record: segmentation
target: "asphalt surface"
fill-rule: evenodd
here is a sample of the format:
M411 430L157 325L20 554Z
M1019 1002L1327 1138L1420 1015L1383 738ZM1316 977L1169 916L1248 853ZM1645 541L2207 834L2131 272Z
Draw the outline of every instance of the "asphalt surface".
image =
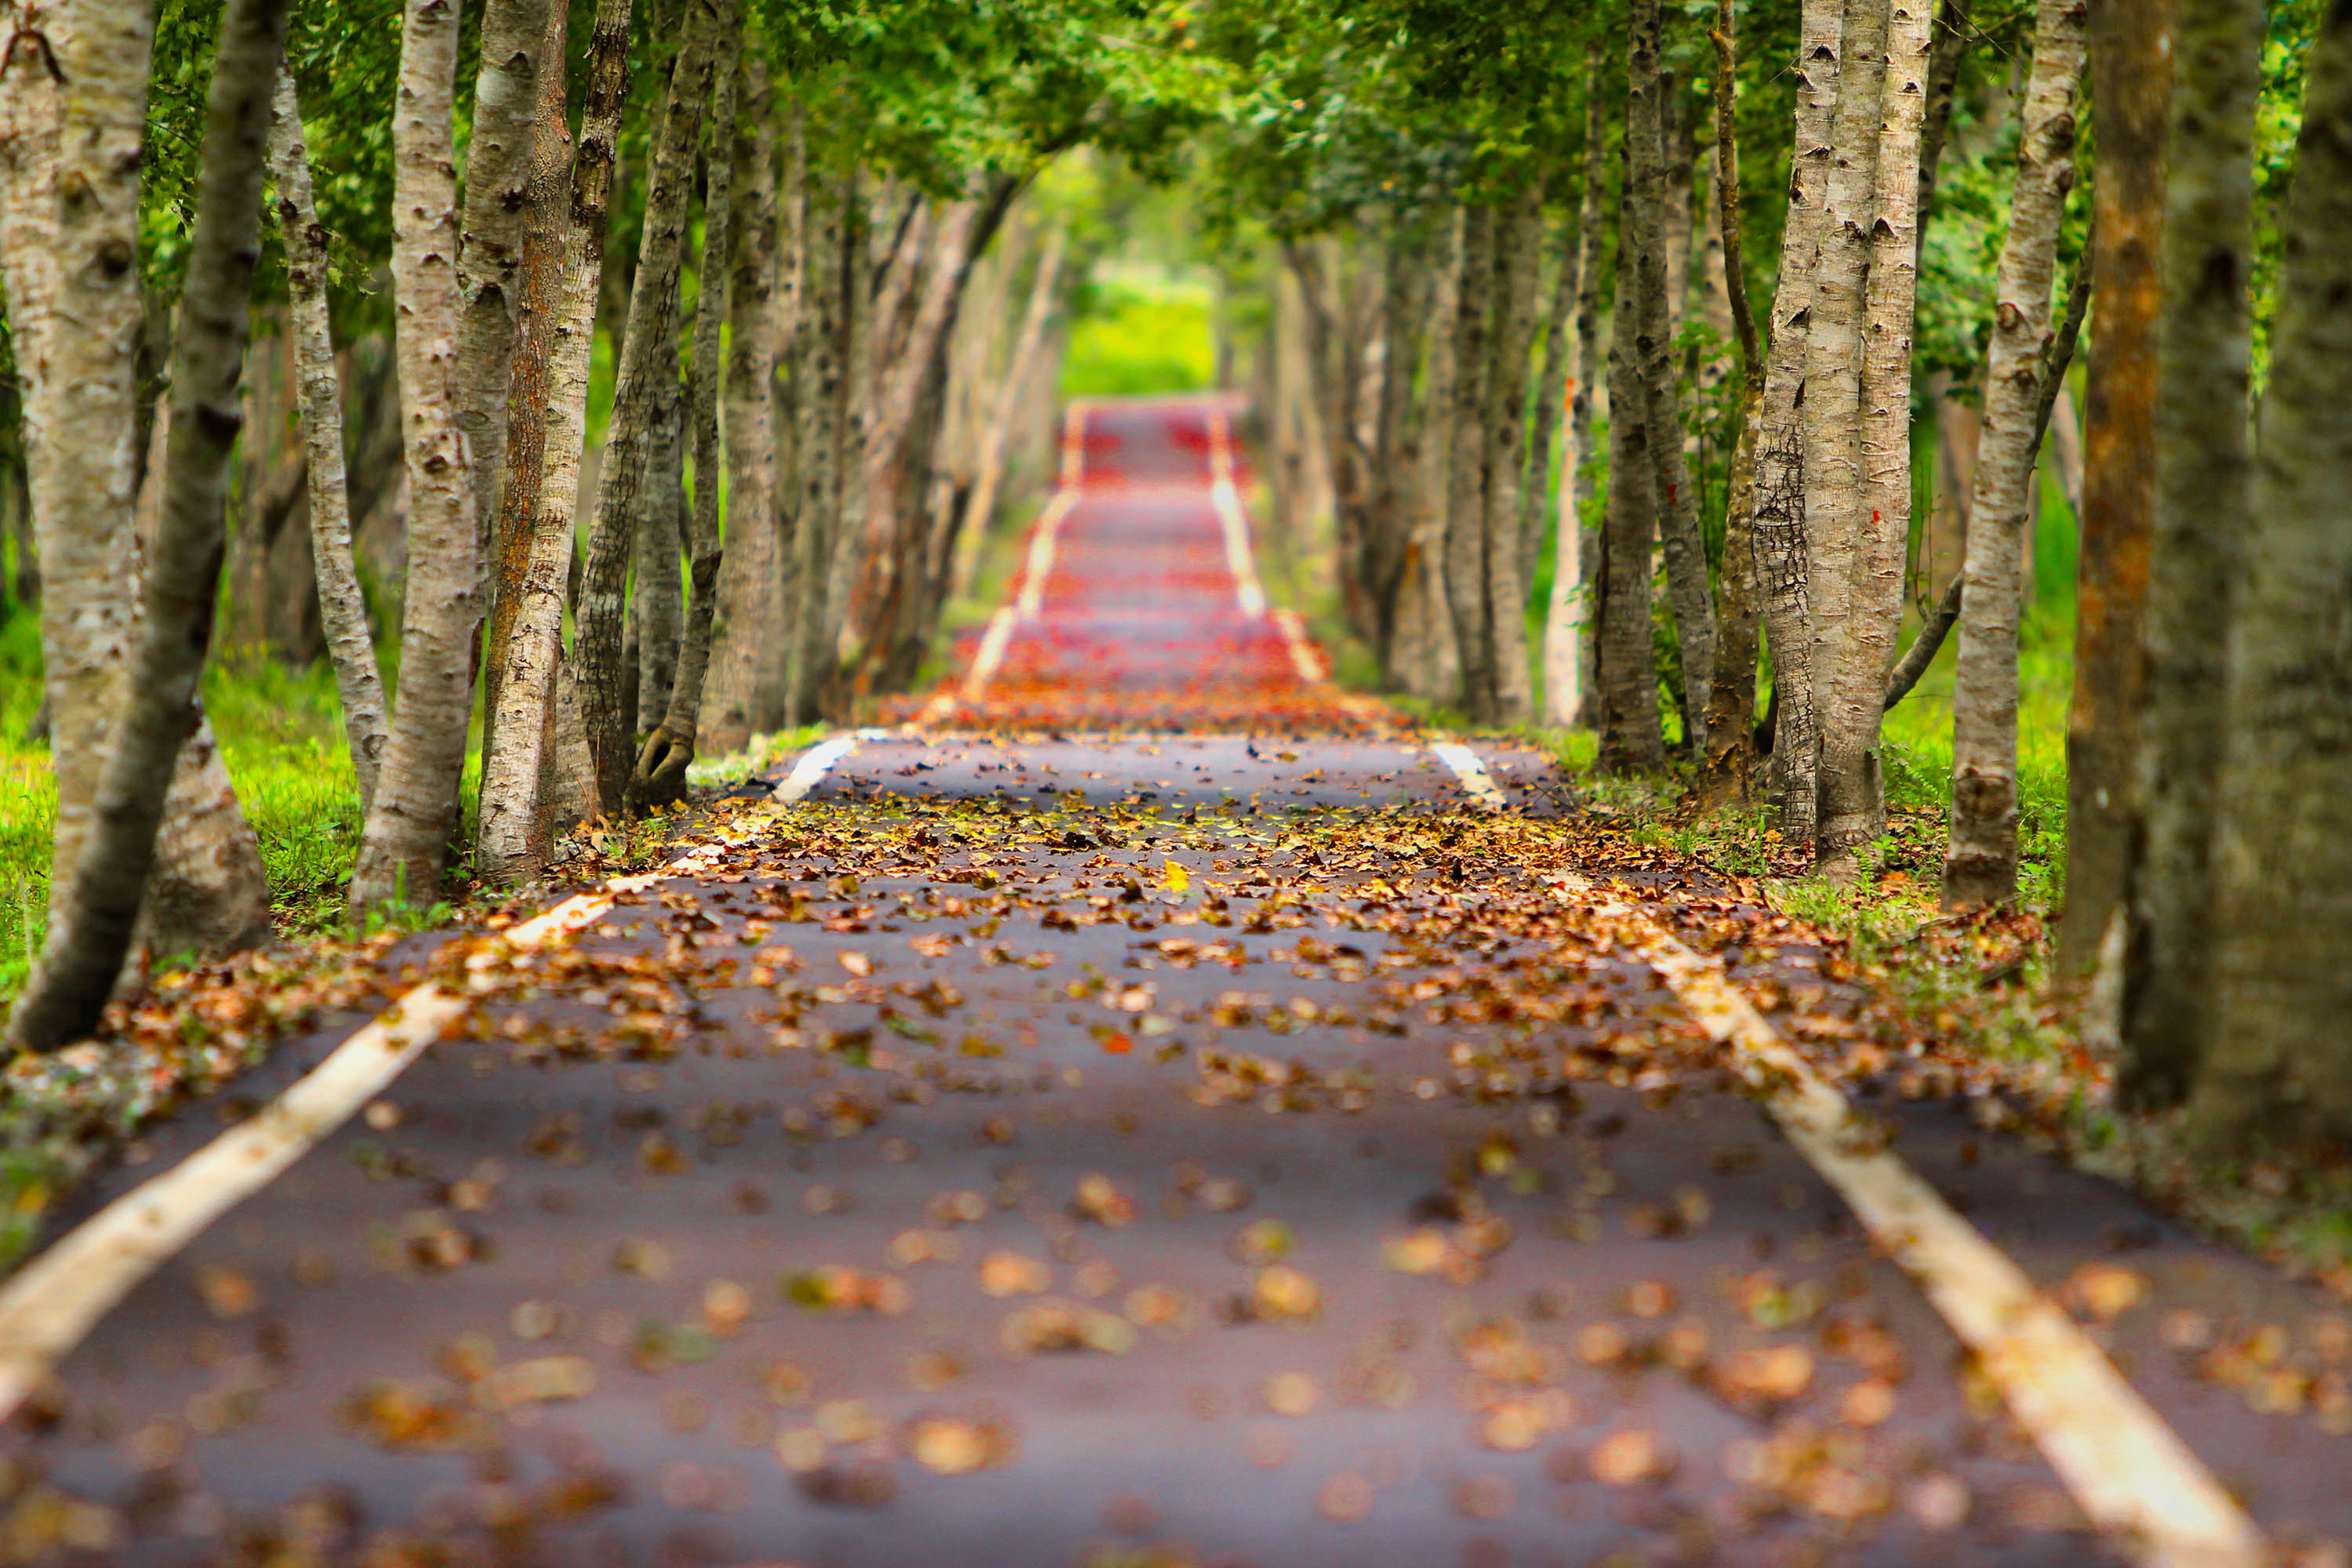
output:
M1004 688L957 719L998 729L870 740L711 876L648 889L564 947L514 960L469 1027L133 1292L0 1437L0 1562L965 1565L2099 1563L2128 1555L2094 1536L1916 1288L1872 1249L1830 1190L1717 1068L1667 989L1514 879L1574 794L1537 753L1480 744L1516 810L1497 827L1410 732L1369 733L1233 603L1213 510L1173 490L1205 476L1200 408L1122 406L1086 421L1087 476L1036 619L1007 647ZM1893 1069L1873 1108L1901 1121L1903 1154L2039 1281L2073 1302L2143 1394L2283 1542L2352 1537L2352 1443L2333 1414L2352 1344L2340 1308L1934 1100L1902 1100ZM1802 994L1780 1026L1832 1040L1852 1000L1793 940L1734 965L1743 984ZM149 1163L96 1182L79 1211L122 1193L218 1128L210 1107L153 1138ZM1737 899L1694 886L1662 907L1696 931Z

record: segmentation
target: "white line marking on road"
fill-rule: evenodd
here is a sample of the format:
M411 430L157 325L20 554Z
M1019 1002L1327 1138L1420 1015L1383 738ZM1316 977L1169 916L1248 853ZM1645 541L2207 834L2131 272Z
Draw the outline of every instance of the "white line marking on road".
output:
M805 751L772 793L772 799L781 804L796 804L815 789L834 768L866 741L883 738L889 732L880 729L866 729L836 735Z
M1289 607L1280 607L1272 613L1282 634L1294 668L1301 679L1310 685L1318 685L1328 679L1328 673L1307 635L1300 616Z
M1229 571L1234 579L1237 605L1244 618L1255 618L1265 612L1267 601L1254 564L1248 522L1234 477L1233 451L1226 413L1222 405L1210 408L1209 421L1212 474L1211 500L1220 523Z
M1732 1047L1740 1075L1757 1090L1791 1143L1845 1199L1874 1241L1913 1279L1979 1364L2093 1523L2153 1568L2253 1568L2268 1560L2259 1531L2201 1463L2073 1321L2038 1291L2025 1274L1889 1149L1829 1079L1781 1039L1717 964L1696 955L1643 910L1611 902L1594 910L1662 975L1712 1038ZM1490 810L1501 808L1500 794L1466 747L1440 742L1430 748ZM1573 876L1554 883L1561 897L1590 894L1591 883Z
M1430 743L1428 750L1455 773L1465 789L1481 807L1491 810L1505 809L1509 804L1507 796L1493 781L1483 763L1469 748L1457 742L1438 742Z

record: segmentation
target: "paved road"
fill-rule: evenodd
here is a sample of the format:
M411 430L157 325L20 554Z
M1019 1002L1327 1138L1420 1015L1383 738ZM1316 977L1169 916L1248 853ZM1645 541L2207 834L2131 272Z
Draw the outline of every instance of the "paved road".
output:
M648 885L572 941L504 957L476 943L488 995L464 1029L131 1292L7 1427L0 1562L976 1565L1773 1563L2078 1563L2132 1559L2132 1544L2100 1537L1936 1310L1735 1080L1678 999L1557 877L1605 877L1631 856L1562 816L1570 791L1534 752L1478 746L1513 810L1483 813L1423 740L1339 699L1281 622L1247 605L1215 482L1228 462L1213 407L1098 408L1031 601L1004 624L992 672L950 689L952 728L869 738L703 874ZM2145 1397L2281 1542L2352 1535L2343 1320L2326 1300L1974 1124L1962 1106L1884 1094L1902 1153L2037 1282L2066 1296ZM1833 1047L1851 1001L1795 935L1728 954L1736 980L1797 996L1783 1029ZM152 1140L153 1160L98 1182L74 1212L90 1214L218 1131L201 1111ZM1687 883L1649 889L1658 919L1701 946L1737 893ZM287 1052L281 1080L335 1044L324 1036Z

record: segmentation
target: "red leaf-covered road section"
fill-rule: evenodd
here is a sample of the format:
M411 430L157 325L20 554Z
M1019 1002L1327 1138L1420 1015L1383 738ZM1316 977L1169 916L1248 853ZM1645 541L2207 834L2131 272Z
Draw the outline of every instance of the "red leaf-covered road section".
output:
M1859 994L1834 949L1678 858L1578 816L1540 754L1485 740L1453 760L1396 734L1345 735L1342 706L1243 609L1240 572L1214 583L1202 506L1143 486L1202 473L1216 426L1202 408L1097 407L1083 439L1136 489L1088 488L1075 546L1003 655L1026 672L990 730L840 737L780 803L719 805L696 862L608 890L612 911L541 942L482 932L405 952L470 1005L380 1096L147 1274L55 1365L0 1437L0 1563L882 1568L1547 1568L1550 1565L2227 1563L2087 1530L2085 1488L2003 1399L2036 1366L1980 1361L1851 1209L1717 1038L1663 979L1665 933L1708 957L1817 1074L1868 1112L1830 1140L1856 1161L1890 1143L2098 1345L2300 1568L2345 1561L2328 1540L2352 1534L2352 1328L2336 1301L2211 1245L2009 1134L1979 1069ZM140 1217L221 1128L343 1041L338 1032L291 1042L246 1090L166 1125L68 1207Z
M1247 518L1241 502L1251 475L1232 444L1228 404L1197 402L1080 405L1071 411L1059 491L1026 536L1003 605L988 626L961 639L959 674L921 710L925 723L953 730L1358 733L1365 731L1374 710L1347 700L1326 680L1320 657L1286 612L1270 609L1255 574Z

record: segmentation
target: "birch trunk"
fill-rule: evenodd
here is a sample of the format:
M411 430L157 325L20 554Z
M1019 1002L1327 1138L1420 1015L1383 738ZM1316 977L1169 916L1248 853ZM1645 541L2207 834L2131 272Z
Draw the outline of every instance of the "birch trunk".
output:
M1753 563L1773 675L1776 712L1771 760L1781 803L1781 842L1812 858L1817 825L1818 721L1813 698L1811 561L1802 412L1811 322L1831 166L1844 0L1805 0L1801 12L1791 172L1763 400L1759 416L1753 512Z
M683 363L674 318L656 361L668 371L656 375L649 432L646 486L633 544L628 637L635 638L635 700L625 705L632 716L624 726L635 736L655 727L667 709L677 670L684 616L684 581L680 557L684 548L685 468L688 419L685 393L674 370Z
M1938 176L1941 153L1946 143L1958 73L1973 28L1970 0L1940 0L1937 8L1926 88L1927 100L1920 142L1921 149L1916 184L1915 262L1924 269L1924 252ZM2140 5L2167 5L2170 0L2136 0L2135 10Z
M599 460L595 507L577 625L577 676L601 812L616 816L624 809L635 752L624 715L621 660L626 578L650 464L655 418L663 406L661 386L677 381L676 359L662 353L674 332L694 154L718 26L717 8L707 0L690 2L667 97L653 135L645 217L605 444Z
M1416 478L1423 468L1424 421L1415 383L1429 331L1434 282L1430 254L1432 237L1420 224L1392 216L1387 240L1381 319L1381 364L1364 570L1371 609L1371 641L1383 679L1396 679L1404 613L1414 590Z
M58 7L46 31L19 32L0 78L0 260L22 400L27 491L39 569L43 671L57 806L51 886L68 887L78 865L109 746L121 683L136 625L137 604L122 588L131 576L137 466L135 354L142 318L137 258L140 170L152 27L146 5L81 1Z
M1953 703L1955 757L1950 839L1943 879L1944 902L1950 909L2003 901L2015 892L2017 840L2016 730L2020 558L2044 369L2041 350L2049 322L2055 245L2065 195L2074 178L2074 94L2084 55L2084 15L2079 0L2040 0L2032 68L2027 93L2010 225L2000 265L1980 445L1964 563L1963 609ZM2200 587L2202 605L2210 614L2211 584Z
M1696 158L1693 131L1688 121L1679 79L1673 70L1661 68L1658 79L1659 145L1663 161L1660 218L1661 253L1664 258L1664 297L1665 303L1665 342L1671 346L1679 337L1686 312L1696 226L1694 205L1694 174ZM1663 49L1663 17L1660 46Z
M336 679L362 813L371 806L388 736L384 693L369 620L353 559L340 380L331 343L327 300L329 234L317 216L297 97L291 73L280 73L274 100L269 160L280 233L286 254L289 308L306 450L312 556L327 644Z
M2237 612L2241 532L2253 524L2248 408L2254 203L2252 177L2265 8L2254 0L2179 0L2160 255L2162 314L2158 326L2153 535L2142 644L2146 664L2136 781L2142 848L2130 896L2123 983L2121 1091L2138 1104L2171 1104L2189 1093L2216 1035L2212 948L2222 933L2211 903L2217 787L2231 722L2224 676L2228 630ZM2308 439L2302 411L2286 426ZM2281 500L2310 504L2283 487Z
M1885 75L1890 0L1851 0L1847 10L1820 253L1809 324L1803 425L1807 532L1811 556L1813 702L1825 751L1828 739L1831 699L1848 637L1855 562L1864 522L1863 335Z
M698 739L701 747L722 753L740 750L756 733L781 725L783 691L768 675L782 667L770 653L785 634L777 498L777 450L772 388L779 361L773 107L765 59L756 48L743 54L740 116L734 139L730 308L731 315L725 392L729 493L726 552L719 577L711 685L705 705L713 711Z
M1444 208L1439 245L1443 259L1433 282L1427 368L1423 394L1411 404L1408 438L1418 445L1420 462L1412 476L1413 537L1405 607L1400 614L1400 641L1406 650L1399 669L1406 690L1438 702L1458 700L1461 683L1460 660L1446 581L1445 548L1455 374L1454 330L1458 309L1465 210L1456 205Z
M636 762L631 790L639 802L674 804L685 798L685 772L694 758L714 622L719 577L724 558L727 510L720 470L719 413L722 334L729 310L728 288L732 264L733 184L742 54L734 0L721 0L717 51L712 69L714 100L710 142L706 163L706 205L688 397L695 460L695 489L687 542L690 561L691 605L678 644L673 684L665 707Z
M1583 570L1585 549L1577 487L1591 448L1594 372L1597 364L1603 249L1605 242L1606 157L1600 48L1595 45L1588 67L1585 154L1579 211L1576 262L1575 358L1570 384L1567 440L1560 459L1552 586L1547 606L1544 646L1546 723L1559 726L1589 725L1588 693L1591 671L1587 655L1591 618L1591 580Z
M2066 902L2059 937L2059 966L2075 976L2090 973L2127 897L2137 813L2132 804L2132 765L2144 679L2141 626L2148 585L2150 531L2155 503L2157 381L2156 325L2162 295L2158 265L2163 223L2165 120L2173 81L2172 0L2147 0L2130 8L2102 5L2089 16L2091 98L2097 160L2089 269L2100 303L2099 329L2085 366L2084 478L2076 595L2075 676L2068 718Z
M1669 308L1672 282L1664 249L1664 175L1660 138L1663 80L1658 71L1660 21L1657 0L1632 0L1628 15L1627 161L1629 198L1624 208L1633 226L1620 254L1620 288L1625 287L1629 258L1635 297L1635 403L1619 406L1612 398L1612 418L1637 413L1647 426L1645 442L1652 468L1652 500L1663 542L1668 592L1683 666L1687 747L1694 757L1705 757L1705 725L1714 664L1715 624L1704 540L1684 452Z
M565 737L564 709L580 720L572 670L562 659L561 629L572 574L597 306L601 296L608 214L621 120L627 100L631 0L599 0L590 44L580 134L570 174L553 311L547 324L546 400L542 415L544 458L530 526L527 563L518 587L512 637L493 644L492 653L504 661L493 747L485 755L479 866L487 879L510 884L535 877L546 863L551 818L573 803L594 810L593 758L580 758L575 768L586 782L553 799L542 795L542 777L563 771L552 766L554 748Z
M992 529L1019 401L1026 392L1055 297L1067 240L1066 225L1056 221L1036 260L1024 313L981 445L973 489L966 508L970 527L982 535Z
M409 512L409 556L399 682L385 758L364 829L349 896L355 919L400 902L428 906L438 898L467 745L471 696L469 658L483 578L467 441L457 421L465 406L465 383L457 354L463 307L456 263L459 239L451 125L459 16L442 0L407 0L394 126L394 168L393 271Z
M2352 795L2343 781L2343 742L2352 732L2352 637L2347 637L2346 584L2352 580L2352 517L2344 480L2352 468L2352 324L2344 309L2352 279L2352 8L2327 7L2311 47L2298 159L2285 221L2284 254L2243 561L2228 661L2229 742L2219 802L2218 1015L2230 1022L2207 1046L2190 1105L2191 1126L2205 1142L2231 1150L2332 1157L2352 1143L2352 1047L2342 1025L2352 1005Z
M489 528L501 513L499 502L525 236L532 223L533 143L541 113L540 75L556 0L486 0L480 25L479 57L465 171L465 190L457 261L461 314L457 349L460 402L457 417L467 448L475 516L487 550ZM560 53L552 75L562 75Z
M223 12L208 90L206 120L184 285L174 339L170 433L161 480L161 513L144 571L143 620L72 878L53 887L44 949L10 1016L9 1043L18 1049L47 1050L68 1044L95 1027L128 955L159 847L158 836L182 750L200 721L199 686L210 645L221 564L229 458L242 425L239 388L248 329L270 100L283 52L284 0L232 0Z
M1664 771L1666 756L1661 725L1652 633L1652 557L1656 531L1649 426L1644 416L1638 347L1639 284L1623 263L1634 242L1621 237L1609 363L1609 487L1597 574L1599 763L1604 773L1652 773ZM1629 236L1630 191L1621 201L1620 235Z
M1490 374L1489 331L1495 242L1493 208L1479 204L1465 209L1456 310L1453 324L1454 381L1450 419L1444 568L1459 661L1460 698L1466 718L1475 724L1491 723L1498 714L1495 640L1487 595L1485 525L1486 475L1484 471L1486 386Z
M1532 705L1526 630L1526 594L1521 568L1524 547L1520 501L1527 447L1528 380L1543 227L1541 187L1533 182L1511 203L1496 237L1493 357L1484 413L1486 490L1483 499L1486 609L1491 629L1495 680L1492 717L1507 724L1525 721Z
M862 289L860 254L849 242L851 210L856 200L855 174L819 181L811 173L805 225L807 268L802 309L806 346L802 357L797 448L802 491L796 527L792 722L802 725L817 720L833 659L825 638L835 542L840 529L847 320L852 290Z
M499 751L505 677L529 569L544 473L554 331L562 288L564 243L570 221L567 196L573 152L563 70L549 69L538 72L539 99L526 206L530 218L522 237L514 287L517 315L502 454L504 471L487 553L492 576L482 670L484 682L481 819L488 819L489 761ZM561 61L566 55L567 6L551 5L541 59Z
M1902 614L1912 494L1910 424L1916 280L1916 198L1934 0L1895 0L1889 11L1876 167L1876 216L1867 226L1869 247L1861 393L1861 486L1847 622L1822 718L1820 843L1824 869L1834 879L1849 879L1859 871L1853 852L1885 832L1884 786L1879 754L1881 722Z
M1521 583L1533 586L1543 543L1562 420L1562 405L1570 392L1573 321L1578 295L1577 261L1578 236L1571 228L1560 234L1551 292L1544 313L1541 367L1533 394L1532 422L1518 485L1518 517L1515 531Z

